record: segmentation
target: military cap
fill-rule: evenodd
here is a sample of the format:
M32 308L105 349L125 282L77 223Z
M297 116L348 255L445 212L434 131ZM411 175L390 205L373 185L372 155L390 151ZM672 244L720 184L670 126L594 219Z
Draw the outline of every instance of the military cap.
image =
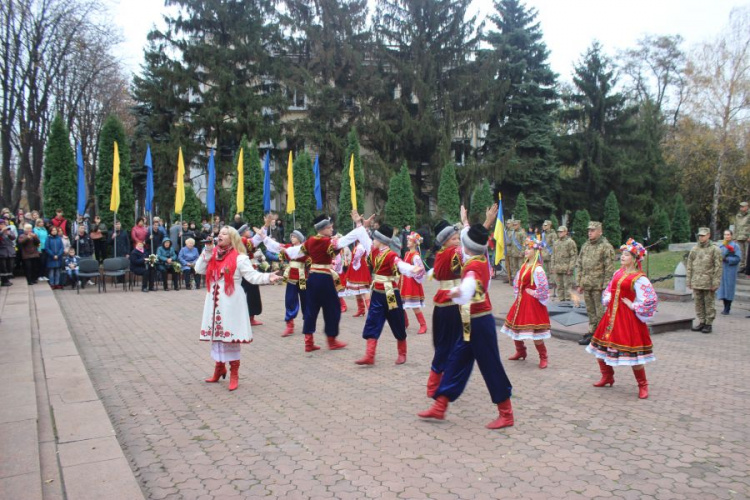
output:
M740 207L746 207L748 206L748 202L744 201L740 203Z
M557 232L566 231L568 231L568 228L566 226L562 225L557 228Z
M700 236L709 235L710 233L710 228L706 227L700 227L698 230L698 235Z
M590 221L588 225L588 229L590 230L595 229L601 229L602 227L602 223L600 222L594 221Z
M546 220L543 222L543 226L551 226L551 222L550 220Z

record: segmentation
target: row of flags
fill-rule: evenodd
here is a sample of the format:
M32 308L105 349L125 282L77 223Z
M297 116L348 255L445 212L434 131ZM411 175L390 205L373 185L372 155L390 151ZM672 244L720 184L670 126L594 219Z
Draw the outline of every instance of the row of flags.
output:
M495 254L495 266L505 257L505 228L502 205L502 196L498 195L498 213L493 235L496 243ZM117 213L120 203L120 187L119 178L120 162L118 144L114 141L112 182L110 210ZM181 214L185 200L185 191L184 180L185 170L182 152L180 147L178 152L177 181L175 200L175 213ZM77 145L78 190L77 210L80 215L85 212L86 201L84 168L81 144ZM208 164L207 208L210 215L215 214L215 182L216 178L214 152L211 148ZM145 210L151 213L154 193L153 182L153 164L149 144L144 161L147 171ZM244 212L244 155L241 147L237 167L237 187L236 200L237 212ZM293 154L290 150L287 171L287 198L286 213L295 212ZM270 156L267 150L264 160L264 179L263 198L264 212L270 211ZM316 155L313 171L315 180L314 189L317 211L322 209L319 157ZM349 173L352 207L357 211L356 185L354 171L354 154L350 159Z

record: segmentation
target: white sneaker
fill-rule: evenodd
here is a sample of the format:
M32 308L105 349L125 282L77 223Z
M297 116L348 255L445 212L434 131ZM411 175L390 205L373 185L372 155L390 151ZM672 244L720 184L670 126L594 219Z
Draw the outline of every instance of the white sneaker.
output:
M87 285L88 286L92 286L96 283L94 283L90 280L88 280Z
M41 277L40 276L39 281L49 281L49 278L45 277Z

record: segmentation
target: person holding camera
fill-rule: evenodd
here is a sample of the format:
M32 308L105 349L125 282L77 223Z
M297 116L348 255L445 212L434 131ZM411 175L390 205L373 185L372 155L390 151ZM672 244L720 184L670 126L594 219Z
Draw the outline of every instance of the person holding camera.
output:
M16 237L8 223L7 219L4 217L0 219L0 286L12 286L11 280L13 276L13 269L16 252L15 251L15 243Z

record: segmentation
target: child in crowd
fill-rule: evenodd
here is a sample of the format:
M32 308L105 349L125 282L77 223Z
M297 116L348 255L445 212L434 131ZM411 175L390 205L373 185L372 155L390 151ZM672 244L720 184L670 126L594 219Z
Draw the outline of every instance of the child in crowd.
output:
M65 268L66 274L70 284L71 284L71 288L75 288L75 284L78 279L78 273L80 258L76 254L74 246L68 249L68 253L65 259Z

